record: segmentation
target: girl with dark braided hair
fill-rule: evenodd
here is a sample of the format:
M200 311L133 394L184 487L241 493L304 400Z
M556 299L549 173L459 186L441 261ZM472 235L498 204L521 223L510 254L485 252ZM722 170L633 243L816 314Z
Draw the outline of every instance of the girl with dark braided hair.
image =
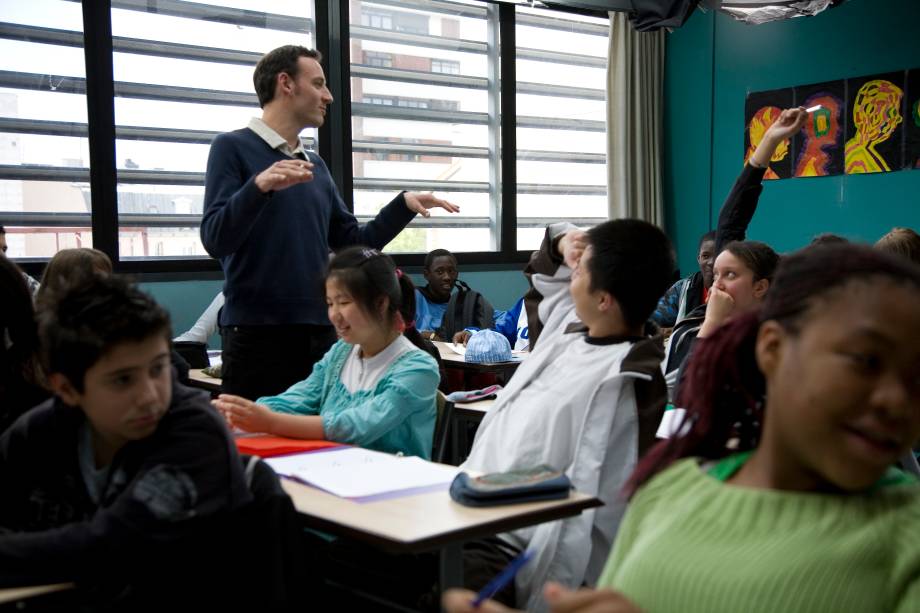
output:
M552 610L572 612L758 612L917 611L920 604L920 483L893 466L920 436L920 267L863 245L812 246L783 259L761 309L736 316L699 343L690 361L681 400L688 413L680 434L657 445L640 462L626 490L631 501L597 589L571 592L549 584L544 592ZM450 592L445 603L451 612L464 612L464 593ZM483 606L480 611L506 611L502 608Z

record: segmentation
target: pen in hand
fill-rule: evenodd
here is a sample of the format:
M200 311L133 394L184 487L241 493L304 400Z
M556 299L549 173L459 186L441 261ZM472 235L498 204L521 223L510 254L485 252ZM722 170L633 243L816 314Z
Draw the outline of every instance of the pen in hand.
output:
M512 581L519 570L531 559L533 555L531 551L524 551L512 560L506 568L481 589L472 602L473 608L477 608L486 600L490 598L503 589Z

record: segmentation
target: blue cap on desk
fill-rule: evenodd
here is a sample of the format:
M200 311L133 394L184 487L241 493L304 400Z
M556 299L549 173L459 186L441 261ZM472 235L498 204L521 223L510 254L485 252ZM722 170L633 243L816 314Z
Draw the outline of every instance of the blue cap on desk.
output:
M483 329L473 333L467 343L464 361L476 363L493 363L510 361L512 357L510 344L507 338L501 334L491 329Z

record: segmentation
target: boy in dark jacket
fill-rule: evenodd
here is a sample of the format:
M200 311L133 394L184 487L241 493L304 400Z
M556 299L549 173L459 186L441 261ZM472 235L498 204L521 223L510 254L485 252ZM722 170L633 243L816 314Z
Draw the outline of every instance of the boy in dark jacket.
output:
M149 297L125 281L111 278L94 278L64 293L38 316L43 362L55 397L23 415L0 438L0 580L2 586L74 580L95 601L137 604L169 599L194 585L206 585L205 574L215 572L216 530L236 510L252 500L234 444L220 417L210 408L207 396L174 383L170 359L170 327L168 314Z

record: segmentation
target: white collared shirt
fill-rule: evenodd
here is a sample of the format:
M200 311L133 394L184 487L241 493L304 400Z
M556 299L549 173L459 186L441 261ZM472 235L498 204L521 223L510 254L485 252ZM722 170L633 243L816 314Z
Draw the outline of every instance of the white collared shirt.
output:
M257 117L250 118L248 127L267 143L271 148L291 157L296 157L301 153L305 159L310 160L310 155L304 148L302 143L299 138L297 148L292 148L287 141L261 119Z

